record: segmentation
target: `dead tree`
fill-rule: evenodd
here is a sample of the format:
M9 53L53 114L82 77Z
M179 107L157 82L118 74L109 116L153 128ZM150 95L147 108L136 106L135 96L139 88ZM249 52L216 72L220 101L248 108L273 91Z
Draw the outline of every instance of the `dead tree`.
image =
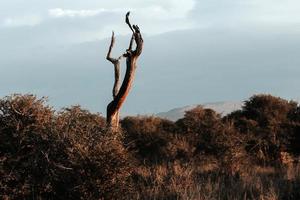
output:
M114 66L115 80L113 90L113 100L108 104L107 109L107 124L110 129L114 130L118 130L119 124L119 115L120 109L129 93L130 89L131 89L134 78L137 65L137 61L142 52L143 48L143 40L140 31L139 27L136 25L131 25L129 18L130 12L126 13L126 18L125 23L128 25L132 32L132 36L130 41L129 48L122 55L117 58L112 58L111 53L115 43L114 31L112 34L110 46L107 55L106 59L111 62ZM122 58L126 58L126 71L123 82L120 87L120 62ZM135 48L133 51L133 42L137 43Z

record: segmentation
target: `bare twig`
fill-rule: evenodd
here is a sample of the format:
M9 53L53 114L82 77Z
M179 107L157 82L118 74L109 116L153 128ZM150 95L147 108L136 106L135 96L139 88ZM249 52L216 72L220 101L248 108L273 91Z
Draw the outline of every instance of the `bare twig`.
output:
M132 31L134 34L134 31L131 24L129 20L130 12L131 11L127 12L125 21L126 23Z
M115 61L117 60L111 57L111 53L115 43L115 39L114 32L112 32L111 41L107 55L106 59L113 63L117 62Z

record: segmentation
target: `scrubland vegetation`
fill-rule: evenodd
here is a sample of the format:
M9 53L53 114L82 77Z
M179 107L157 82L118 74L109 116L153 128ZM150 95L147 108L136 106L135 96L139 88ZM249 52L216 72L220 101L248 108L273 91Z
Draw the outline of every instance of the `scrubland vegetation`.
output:
M247 100L242 109L223 117L211 110L198 107L185 113L185 117L175 122L150 116L127 117L120 121L122 130L117 133L111 133L106 128L105 118L76 106L56 112L46 104L45 99L39 99L31 95L14 95L0 99L0 199L109 199L189 199L193 200L224 199L230 200L239 199L259 199L263 200L292 199L300 199L300 166L299 162L300 146L300 106L295 102L290 102L283 99L267 95L256 95Z

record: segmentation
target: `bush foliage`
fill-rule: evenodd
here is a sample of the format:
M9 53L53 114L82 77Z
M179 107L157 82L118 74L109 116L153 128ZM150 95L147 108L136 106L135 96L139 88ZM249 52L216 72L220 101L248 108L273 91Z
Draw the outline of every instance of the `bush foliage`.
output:
M151 116L126 117L121 121L122 129L119 134L113 133L106 129L105 119L98 114L94 114L77 106L66 108L56 112L46 104L46 99L30 95L13 95L0 99L0 199L221 199L232 199L236 198L255 199L299 199L300 169L293 171L293 178L282 172L290 165L296 163L300 153L300 108L297 103L268 95L255 95L245 102L243 108L224 117L212 110L199 106L187 112L184 117L175 122ZM263 195L270 192L275 196L269 197ZM209 184L214 190L207 188ZM259 173L264 170L264 176ZM227 187L222 188L224 183Z

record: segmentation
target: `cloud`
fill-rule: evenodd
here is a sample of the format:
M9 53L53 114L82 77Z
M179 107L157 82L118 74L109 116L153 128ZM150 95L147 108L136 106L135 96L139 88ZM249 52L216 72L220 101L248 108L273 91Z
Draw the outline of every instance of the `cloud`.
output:
M132 11L132 23L139 24L144 34L153 35L176 30L183 30L192 28L194 19L190 19L188 15L195 5L197 0L187 0L183 2L180 0L150 0L145 2L138 0L128 0L124 6L122 0L117 0L101 2L94 0L88 0L84 2L77 2L72 3L68 0L46 0L42 3L35 0L28 0L28 4L21 7L17 5L18 0L4 1L0 3L0 7L8 7L9 12L0 13L0 27L4 28L9 27L24 27L26 31L34 33L43 31L42 35L35 35L34 37L38 37L52 38L53 34L61 32L59 38L72 37L74 42L81 42L104 38L109 36L113 29L119 34L129 34L128 28L124 23L123 17L127 11ZM23 26L30 26L30 30ZM22 30L13 30L19 32ZM77 40L74 38L79 36ZM65 32L68 35L64 36ZM44 31L39 29L48 30Z
M147 18L157 19L166 20L179 19L183 19L188 17L189 12L193 10L196 4L196 0L187 0L183 2L180 0L170 0L165 2L159 3L155 3L147 7L136 9L134 10L137 12L143 14L144 17Z
M128 11L132 11L136 13L140 17L146 19L156 19L163 20L182 19L187 17L189 12L192 11L196 3L194 0L186 0L184 4L178 0L170 0L165 3L160 4L158 3L154 3L143 7L135 6L131 6L127 8L115 8L107 9L109 8L89 9L79 10L58 8L50 9L48 11L49 16L58 18L61 17L69 17L73 18L78 17L93 17L105 13L124 13Z
M166 0L162 2L155 0L149 1L143 4L135 0L131 0L125 5L129 7L122 7L115 1L112 3L103 3L102 7L98 8L96 5L94 9L72 9L72 7L64 8L54 8L48 9L48 16L49 20L55 19L56 23L66 23L65 27L69 29L74 29L70 26L75 25L75 27L81 27L81 29L77 29L78 33L83 31L89 32L88 36L94 38L80 38L82 41L91 40L110 36L111 30L115 30L119 34L129 34L128 28L124 23L123 17L127 11L132 11L132 23L140 25L143 33L150 35L160 34L166 32L177 30L183 30L193 28L193 19L189 19L189 12L192 11L196 4L196 0L186 0L184 3L179 0ZM83 29L81 24L88 24L91 26ZM111 5L117 5L114 7Z
M288 0L284 1L280 0L245 0L241 1L231 0L211 0L206 2L202 1L197 1L197 5L195 7L190 16L196 20L198 25L208 24L209 25L217 28L227 26L232 26L238 27L247 25L254 26L283 26L300 23L300 0Z
M28 0L28 4L20 7L15 3L20 0L9 0L13 3L0 3L1 7L9 7L5 13L0 13L0 25L2 29L0 35L2 39L1 43L8 41L18 41L22 38L21 43L25 43L31 45L38 44L49 45L61 43L77 43L105 38L110 36L112 30L121 35L130 34L128 28L124 22L124 15L128 10L132 11L132 23L138 24L145 35L158 35L166 32L199 28L204 29L221 29L225 27L233 26L237 30L242 30L248 28L278 26L281 30L283 27L291 29L296 26L289 26L300 21L299 6L298 0L287 0L287 4L278 0L246 0L242 1L230 0L212 0L208 1L194 0L150 0L146 1L134 0L128 0L125 6L122 0L101 1L91 0L71 2L71 0L46 0L42 2L35 0ZM15 29L8 28L4 31L5 27L18 27L21 29ZM8 17L10 16L21 16L19 17Z
M2 25L5 27L12 27L29 26L34 26L40 24L42 22L42 18L40 16L36 15L29 15L27 16L17 17L13 17L5 18L3 21Z
M252 17L265 23L300 23L300 16L299 12L300 6L300 2L297 0L288 0L284 1L276 0L265 0L264 3L260 3L257 0L253 2L253 14L256 14L252 16Z
M90 17L98 15L104 12L108 12L110 10L104 8L93 10L74 10L58 8L54 8L56 9L50 9L48 13L49 13L50 17L73 17Z

